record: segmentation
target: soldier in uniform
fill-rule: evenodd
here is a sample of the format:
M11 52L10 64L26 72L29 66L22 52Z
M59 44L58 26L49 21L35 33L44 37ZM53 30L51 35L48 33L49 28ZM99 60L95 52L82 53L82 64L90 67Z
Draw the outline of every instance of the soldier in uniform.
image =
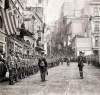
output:
M25 53L25 77L27 77L27 55Z
M6 62L5 53L4 54L2 48L0 51L0 78L3 79L5 78L7 70L7 66Z
M29 75L31 75L31 56L29 56Z
M39 58L38 64L40 71L41 77L41 81L45 81L45 75L47 68L47 64L44 53L41 53L41 58Z
M80 54L78 57L78 64L80 75L80 79L83 79L83 69L84 65L83 60L84 62L83 54L80 50L79 54Z
M18 69L17 67L18 73L18 80L22 79L21 78L21 65L20 61L21 61L19 53L17 51L17 59Z
M30 58L31 62L31 75L33 75L33 65L32 54L31 56L31 60Z
M17 57L17 53L16 51L15 58L15 81L18 82L18 70Z
M27 55L27 76L29 76L29 55Z
M22 71L22 78L25 78L25 55L23 55L23 60Z
M23 62L22 57L22 53L19 53L20 63L20 79L22 79L22 64Z
M11 50L10 49L10 53L7 58L8 65L9 71L9 85L11 85L15 84L15 79L14 81L15 75L15 69L14 60L15 60L14 56L14 52Z
M34 60L34 56L32 56L32 71L34 75L34 67L35 61Z

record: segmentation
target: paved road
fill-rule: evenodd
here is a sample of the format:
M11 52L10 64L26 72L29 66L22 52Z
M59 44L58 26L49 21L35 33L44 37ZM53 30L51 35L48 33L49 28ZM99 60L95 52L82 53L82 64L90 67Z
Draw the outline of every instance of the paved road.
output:
M85 64L84 71L84 79L79 79L79 73L77 65L77 63L70 63L72 64L68 67L67 68L66 64L56 67L52 68L47 71L49 71L49 75L46 77L47 81L45 82L41 82L40 78L40 74L39 73L35 75L34 75L22 80L18 83L14 85L8 85L8 82L2 83L0 83L0 95L100 95L100 69L97 68L93 66Z

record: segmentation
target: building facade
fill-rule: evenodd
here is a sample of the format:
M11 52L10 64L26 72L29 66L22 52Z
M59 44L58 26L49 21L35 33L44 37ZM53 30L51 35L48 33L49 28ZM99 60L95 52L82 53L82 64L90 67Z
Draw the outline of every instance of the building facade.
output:
M93 55L98 56L100 56L100 52L98 51L100 51L99 46L100 48L99 44L100 46L99 42L100 44L100 39L99 41L100 37L100 29L99 31L100 25L100 1L98 0L92 0L92 2L84 9L84 13L86 16L87 14L89 18L88 25L86 28L86 36L91 38L92 48Z
M89 20L88 15L83 15L82 6L79 7L81 8L77 8L76 5L78 5L76 1L76 3L70 2L65 2L62 6L60 16L60 26L61 38L63 38L62 42L63 41L64 44L64 40L67 44L67 46L72 46L72 50L73 49L75 53L74 55L76 56L78 55L79 51L78 52L77 54L77 48L78 48L77 44L74 44L77 42L72 40L75 39L77 35L78 35L83 38L84 37L84 39L88 39L85 37L86 35L85 30L86 32L86 27L88 26ZM89 54L89 55L92 54L92 49L89 50L90 52L84 50L86 55ZM86 48L90 47L90 44L86 44L88 45L84 45L88 47ZM91 43L90 37L89 39L89 43ZM82 43L85 44L85 42ZM82 49L78 49L80 50ZM83 47L84 49L84 46Z
M33 12L31 8L29 11L26 7L27 0L5 0L4 4L0 5L1 6L0 11L0 48L3 49L4 52L6 52L7 57L9 53L9 50L13 50L15 53L19 53L29 55L37 55L37 48L36 48L38 43L40 42L36 41L40 38L39 37L41 38L40 41L43 39L43 24L42 19L36 14L38 13ZM40 44L39 47L40 49ZM3 6L4 5L6 6Z

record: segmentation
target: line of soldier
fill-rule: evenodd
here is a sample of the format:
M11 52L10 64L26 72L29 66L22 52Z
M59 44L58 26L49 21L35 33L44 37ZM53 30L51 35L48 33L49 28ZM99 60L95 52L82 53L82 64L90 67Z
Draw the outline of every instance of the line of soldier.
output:
M12 85L24 78L26 78L26 77L34 74L38 72L38 66L35 64L37 64L37 60L39 59L32 57L34 56L27 55L23 55L20 53L14 53L14 51L10 50L10 52L7 58L7 65L9 72L9 85Z
M86 55L86 60L89 66L89 64L90 64L94 65L98 67L100 67L99 58L99 56L92 55L88 55L87 57Z
M45 59L47 59L48 67L50 68L56 66L58 66L60 62L58 57L51 57L50 59L50 56Z

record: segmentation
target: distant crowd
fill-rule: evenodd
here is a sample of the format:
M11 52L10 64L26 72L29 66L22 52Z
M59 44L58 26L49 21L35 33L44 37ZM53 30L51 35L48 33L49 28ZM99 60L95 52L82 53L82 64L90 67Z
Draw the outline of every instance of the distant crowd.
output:
M85 56L84 57L84 63L88 63L86 64L91 65L89 64L93 65L97 67L100 67L99 58L99 56L93 55L87 55ZM72 57L70 61L73 62L77 62L77 57Z

